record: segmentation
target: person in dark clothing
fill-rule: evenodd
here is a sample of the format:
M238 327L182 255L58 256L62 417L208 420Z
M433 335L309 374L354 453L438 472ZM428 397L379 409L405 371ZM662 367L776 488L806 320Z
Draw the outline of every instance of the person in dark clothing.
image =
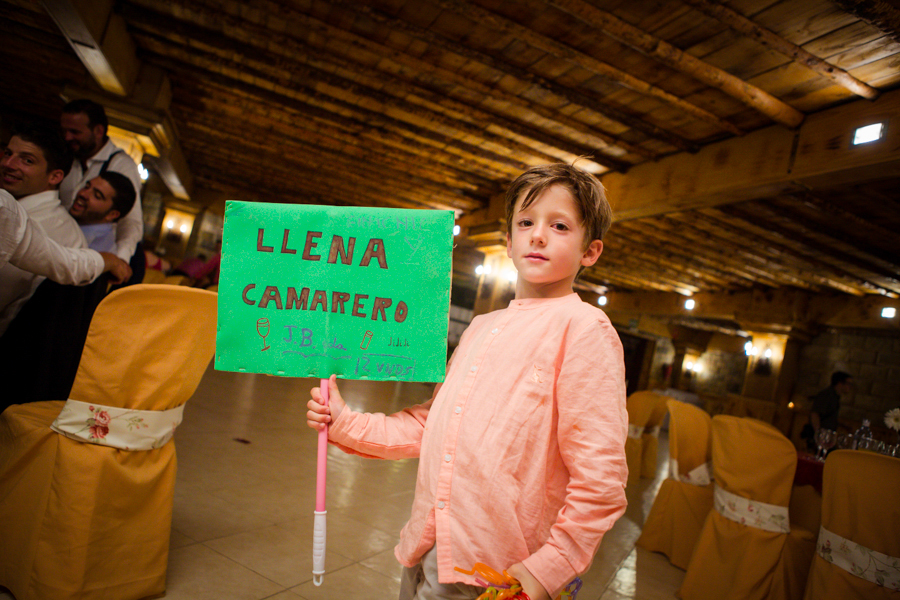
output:
M849 394L852 390L853 380L851 375L842 371L838 371L832 374L830 386L810 397L812 404L810 411L809 422L804 431L808 446L815 447L815 436L821 427L837 431L841 397Z

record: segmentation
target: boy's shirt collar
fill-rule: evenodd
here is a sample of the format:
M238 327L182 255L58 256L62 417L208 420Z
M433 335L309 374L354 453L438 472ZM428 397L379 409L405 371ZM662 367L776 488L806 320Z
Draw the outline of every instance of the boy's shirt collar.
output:
M573 292L565 296L553 298L536 298L514 299L510 301L508 308L515 310L527 310L541 307L545 307L551 304L560 303L582 302L577 293Z

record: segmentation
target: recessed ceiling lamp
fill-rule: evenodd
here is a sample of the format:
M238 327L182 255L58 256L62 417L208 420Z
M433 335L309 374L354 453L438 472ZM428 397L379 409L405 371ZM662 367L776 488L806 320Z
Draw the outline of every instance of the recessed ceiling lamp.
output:
M858 145L873 142L882 138L884 133L885 125L884 123L876 123L860 127L855 130L852 145Z

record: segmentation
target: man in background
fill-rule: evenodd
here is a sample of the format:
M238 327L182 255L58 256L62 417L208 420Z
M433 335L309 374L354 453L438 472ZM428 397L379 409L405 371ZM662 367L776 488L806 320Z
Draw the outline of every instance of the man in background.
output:
M115 145L108 137L108 120L104 108L98 103L85 99L78 99L64 106L60 120L65 139L75 156L70 171L60 186L60 195L63 205L68 209L73 205L76 195L86 184L97 176L108 171L122 174L130 180L134 186L136 197L133 208L116 223L116 254L123 260L130 263L134 273L130 283L140 282L143 278L145 263L144 250L137 251L143 237L143 220L140 198L141 179L136 165L129 155Z
M136 190L129 179L119 173L108 171L90 180L77 194L69 212L80 226L90 248L99 252L115 252L117 247L116 238L117 229L116 224L122 217L130 212L136 200Z

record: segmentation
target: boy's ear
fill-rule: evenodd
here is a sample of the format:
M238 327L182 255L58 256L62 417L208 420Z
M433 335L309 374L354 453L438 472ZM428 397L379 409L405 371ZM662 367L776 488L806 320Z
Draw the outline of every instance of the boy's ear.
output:
M507 231L506 236L506 240L507 254L508 258L512 258L511 251L511 239L509 234Z
M594 265L602 253L603 247L603 242L600 240L593 240L586 249L580 264L585 267Z

